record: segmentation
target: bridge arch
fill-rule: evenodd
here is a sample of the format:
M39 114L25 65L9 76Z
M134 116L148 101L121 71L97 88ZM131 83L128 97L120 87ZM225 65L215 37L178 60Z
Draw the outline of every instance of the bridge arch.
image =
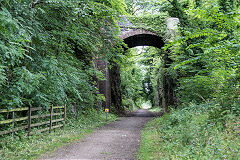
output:
M121 28L121 32L119 36L119 38L123 40L128 46L128 48L131 48L139 46L152 46L160 49L164 46L164 42L169 40L176 35L177 24L179 23L179 19L177 18L172 17L168 18L166 22L167 26L166 31L166 37L162 37L155 33L150 31L138 28L128 20L126 16L121 16L123 20L120 22L118 22L119 27ZM118 113L122 113L124 111L122 107L121 95L119 82L121 82L121 78L119 72L119 66L116 64L112 64L111 69L108 68L108 63L103 61L104 60L98 60L97 65L103 72L104 70L106 80L104 81L100 81L98 82L98 86L100 93L105 95L106 100L102 106L105 107L118 111ZM164 107L166 105L165 101L164 103Z
M113 63L110 70L108 67L108 63L98 59L97 64L98 68L104 72L106 80L102 81L98 81L98 84L99 92L105 96L106 100L102 102L102 106L106 108L110 108L112 110L117 111L118 115L124 113L124 109L122 105L122 100L121 96L120 87L121 80L119 67L117 64ZM128 48L133 48L139 46L152 46L161 49L164 45L164 39L155 33L147 30L141 29L132 29L122 28L122 32L119 36L119 38L123 40L125 44L127 44ZM108 69L106 70L107 67Z
M142 29L131 29L131 30L126 32L122 32L122 33L119 37L123 40L125 44L127 44L129 48L132 48L138 46L152 46L158 48L160 48L164 46L164 42L162 37L158 36L156 33Z

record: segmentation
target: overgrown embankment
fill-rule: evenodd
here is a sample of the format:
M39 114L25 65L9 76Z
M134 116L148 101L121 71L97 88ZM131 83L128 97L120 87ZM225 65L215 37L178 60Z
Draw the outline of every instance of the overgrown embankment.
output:
M21 107L36 107L40 106L48 111L50 105L66 105L68 113L75 109L79 112L83 112L90 108L97 108L98 102L104 100L103 95L98 94L97 83L96 79L101 80L105 78L96 66L94 59L101 59L108 61L116 54L115 50L120 39L116 36L119 32L119 27L115 24L119 13L123 12L123 4L120 0L105 2L90 0L82 0L78 1L72 0L62 1L58 0L54 1L39 1L25 0L21 1L15 0L2 0L0 3L0 98L0 109L9 109ZM0 119L6 118L0 114Z
M138 157L140 160L157 159L238 159L240 156L240 122L239 111L234 113L230 111L224 112L220 112L219 105L213 104L208 104L196 105L192 104L181 109L174 110L169 114L165 114L163 117L157 118L149 122L142 133L142 141L139 152Z

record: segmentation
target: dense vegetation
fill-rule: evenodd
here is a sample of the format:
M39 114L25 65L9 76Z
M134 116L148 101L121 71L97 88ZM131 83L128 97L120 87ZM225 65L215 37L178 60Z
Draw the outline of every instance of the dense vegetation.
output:
M164 60L164 55L161 50L153 47L148 47L144 46L146 47L141 47L130 49L125 53L128 57L123 64L121 68L121 77L122 81L121 86L123 97L123 105L128 108L141 108L143 103L148 102L152 104L149 106L157 107L161 107L161 97L158 95L162 93L162 88L160 88L161 83L160 76L161 71L160 71L163 67Z
M98 93L95 78L102 79L103 77L102 73L98 71L94 63L94 59L102 58L107 61L115 55L116 49L117 44L120 42L117 36L119 29L115 23L118 18L118 14L123 14L125 5L120 0L114 1L82 0L78 1L74 0L62 1L22 0L24 1L12 0L1 0L0 3L0 98L0 109L33 106L42 106L48 109L50 104L57 105L66 104L70 111L71 106L76 106L80 112L97 105L97 102L103 99Z
M140 160L161 159L235 159L239 159L240 144L239 131L240 125L240 121L239 117L231 113L224 115L217 119L214 117L212 117L216 110L219 106L212 104L204 104L198 105L190 104L181 109L176 110L171 112L171 114L167 114L160 118L157 118L149 122L146 127L142 133L142 143L139 152L138 157Z
M161 18L155 17L178 17L180 20L178 31L171 43L165 45L164 50L148 52L145 56L146 60L150 58L155 64L148 63L152 69L147 75L153 77L148 80L153 86L154 94L164 88L161 83L165 84L164 78L169 76L172 80L172 86L174 87L178 104L193 102L198 104L213 101L218 104L223 110L230 109L235 109L239 107L240 63L239 40L239 5L238 1L223 1L219 0L213 1L206 1L202 2L193 0L189 1L183 0L179 1L157 0L147 1L135 0L137 1L127 0L129 13L137 15L134 22L145 23L144 28L150 29L163 36L161 27L155 24L161 23ZM158 102L160 94L154 100ZM157 82L160 82L156 85L153 85ZM175 80L177 83L175 86ZM164 93L159 93L163 95Z

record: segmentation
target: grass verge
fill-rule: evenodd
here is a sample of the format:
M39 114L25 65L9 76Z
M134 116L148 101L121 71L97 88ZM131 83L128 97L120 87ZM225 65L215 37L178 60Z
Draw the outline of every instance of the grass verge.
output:
M91 110L84 115L82 115L75 119L68 119L64 129L58 129L53 132L49 133L46 132L31 136L30 137L26 136L26 133L19 133L19 135L14 137L10 136L0 137L0 159L4 160L35 159L39 158L43 154L47 152L54 152L57 148L68 144L74 141L79 140L88 134L93 132L95 128L101 127L105 124L117 119L116 115L108 114L108 121L106 121L104 112L100 112L95 110Z
M200 160L216 159L237 160L240 156L240 118L238 114L218 112L216 111L219 106L207 104L201 105L191 105L186 108L180 109L173 111L169 114L166 114L162 117L154 119L148 123L142 133L142 140L138 154L138 160L152 160L162 159L160 160L168 159L175 160L184 159L202 159Z
M154 107L156 108L150 108L149 111L154 112L161 112L163 110L159 107Z

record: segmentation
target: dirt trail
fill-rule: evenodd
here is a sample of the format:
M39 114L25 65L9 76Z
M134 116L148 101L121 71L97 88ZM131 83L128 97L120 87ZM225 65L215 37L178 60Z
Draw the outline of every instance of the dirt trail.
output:
M141 135L140 134L141 130L144 126L154 115L153 113L148 111L149 110L141 109L132 113L130 117L121 117L119 120L109 124L97 130L92 134L83 139L68 146L66 146L57 150L51 155L47 155L41 159L50 159L54 160L58 159L69 160L73 159L86 160L134 160L139 147Z

